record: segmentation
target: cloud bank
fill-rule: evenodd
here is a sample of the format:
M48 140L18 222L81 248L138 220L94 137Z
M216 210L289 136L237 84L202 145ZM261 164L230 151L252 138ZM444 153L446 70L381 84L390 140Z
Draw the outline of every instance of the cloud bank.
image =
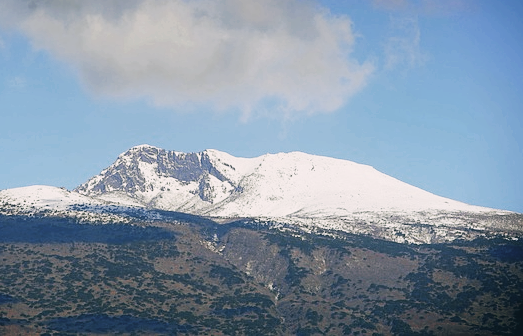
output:
M349 17L333 15L313 2L294 0L100 0L82 1L42 0L4 0L0 5L0 21L24 33L36 49L45 50L55 57L71 65L89 90L100 96L129 99L146 98L156 105L179 108L189 104L206 105L218 110L237 109L246 117L267 113L274 116L294 117L300 115L335 111L344 105L348 98L364 86L373 70L372 63L361 63L350 57L355 38Z

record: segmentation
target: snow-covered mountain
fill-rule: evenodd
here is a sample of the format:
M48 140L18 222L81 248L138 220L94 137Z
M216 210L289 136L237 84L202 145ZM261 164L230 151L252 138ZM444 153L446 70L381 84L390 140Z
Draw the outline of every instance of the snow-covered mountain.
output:
M522 231L521 220L506 219L513 213L504 211L470 205L435 195L386 175L369 166L348 161L296 152L289 153L269 154L254 158L238 158L216 150L208 150L198 153L185 153L170 151L147 145L132 148L119 156L115 163L76 189L80 194L111 202L217 217L250 217L289 223L312 230L319 228L369 234L399 241L420 242L429 242L469 237L471 232L502 231Z
M24 187L4 190L0 190L0 215L40 216L53 217L71 217L80 221L106 223L126 223L130 222L130 217L120 215L124 210L107 202L82 195L78 193L69 191L63 188L40 185Z
M186 153L170 151L142 144L122 153L113 164L71 192L57 188L31 187L0 191L0 202L27 207L28 202L38 209L60 206L64 209L78 209L78 204L83 204L83 209L107 209L108 204L119 207L168 210L218 218L255 218L265 221L291 224L307 230L337 230L354 233L362 233L402 242L431 242L446 241L458 238L471 238L490 231L519 236L523 230L522 216L510 212L470 205L435 195L386 175L369 166L348 161L296 152L263 155L255 158L238 158L216 150L207 150L197 153Z
M300 152L269 154L254 158L238 158L216 150L208 150L198 153L184 153L169 151L146 145L134 147L119 156L115 163L74 190L81 194L106 200L168 210L182 211L213 216L236 217L268 216L273 217L313 217L351 214L357 212L400 211L404 212L438 210L482 213L495 211L494 209L472 206L435 195L405 183L379 172L372 167L344 160L306 154Z

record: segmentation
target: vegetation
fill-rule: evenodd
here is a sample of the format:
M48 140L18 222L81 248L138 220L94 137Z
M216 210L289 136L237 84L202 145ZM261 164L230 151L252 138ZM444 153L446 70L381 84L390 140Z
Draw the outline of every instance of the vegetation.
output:
M297 232L286 233L244 221L221 226L193 218L186 222L166 222L98 225L80 224L62 219L44 218L0 217L0 334L139 334L250 335L441 335L456 334L501 335L521 334L523 304L523 245L520 241L484 240L436 245L416 246L392 243L354 235L344 235L337 239Z

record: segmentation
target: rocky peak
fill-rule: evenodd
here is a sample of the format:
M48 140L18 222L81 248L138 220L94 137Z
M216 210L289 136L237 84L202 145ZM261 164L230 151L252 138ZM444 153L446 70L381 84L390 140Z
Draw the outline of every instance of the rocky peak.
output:
M155 185L155 181L164 178L170 178L186 185L192 182L198 183L200 189L208 187L210 175L222 182L226 182L227 178L215 167L208 151L193 153L185 153L173 151L169 151L149 145L139 145L132 148L118 156L117 160L109 167L85 183L76 188L75 191L88 195L99 195L107 192L120 191L130 194L165 187L161 185ZM208 190L197 190L203 201L209 201Z

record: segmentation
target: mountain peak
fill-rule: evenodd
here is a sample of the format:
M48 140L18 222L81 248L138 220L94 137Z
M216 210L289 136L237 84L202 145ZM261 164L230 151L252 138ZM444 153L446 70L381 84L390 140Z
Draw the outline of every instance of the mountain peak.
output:
M115 163L76 189L80 193L91 196L104 197L117 192L138 201L146 206L192 213L225 216L279 216L335 214L346 214L364 211L424 211L430 209L461 211L486 211L486 208L475 207L431 194L379 172L370 166L343 160L297 152L269 154L254 158L239 158L214 149L209 149L196 153L185 153L165 150L154 146L144 144L132 148L119 156Z
M369 166L349 161L299 152L268 154L253 158L241 158L213 149L195 153L186 153L171 151L148 145L138 145L121 154L113 164L71 192L58 188L39 186L0 191L0 203L5 209L18 208L29 211L41 209L52 211L67 211L82 204L116 204L183 212L196 215L231 218L254 218L261 221L287 224L310 230L332 230L371 235L402 242L436 242L476 236L482 232L508 232L517 233L522 231L521 221L510 212L473 206L435 195L386 175Z
M146 144L142 144L140 145L134 146L130 148L130 149L123 153L121 154L123 154L131 152L137 152L151 150L161 150L161 148L154 146Z
M140 145L136 145L129 149L129 151L135 150L148 149L159 149L161 148L152 145L146 144L142 144Z
M146 206L171 210L176 210L195 207L205 203L212 204L219 199L224 190L230 191L234 187L223 174L216 168L215 161L219 166L220 158L225 154L215 150L211 150L197 153L188 153L169 151L148 145L136 146L121 154L113 164L98 175L76 188L75 191L85 195L112 198L115 193L122 194L133 199ZM214 192L215 188L221 192Z

